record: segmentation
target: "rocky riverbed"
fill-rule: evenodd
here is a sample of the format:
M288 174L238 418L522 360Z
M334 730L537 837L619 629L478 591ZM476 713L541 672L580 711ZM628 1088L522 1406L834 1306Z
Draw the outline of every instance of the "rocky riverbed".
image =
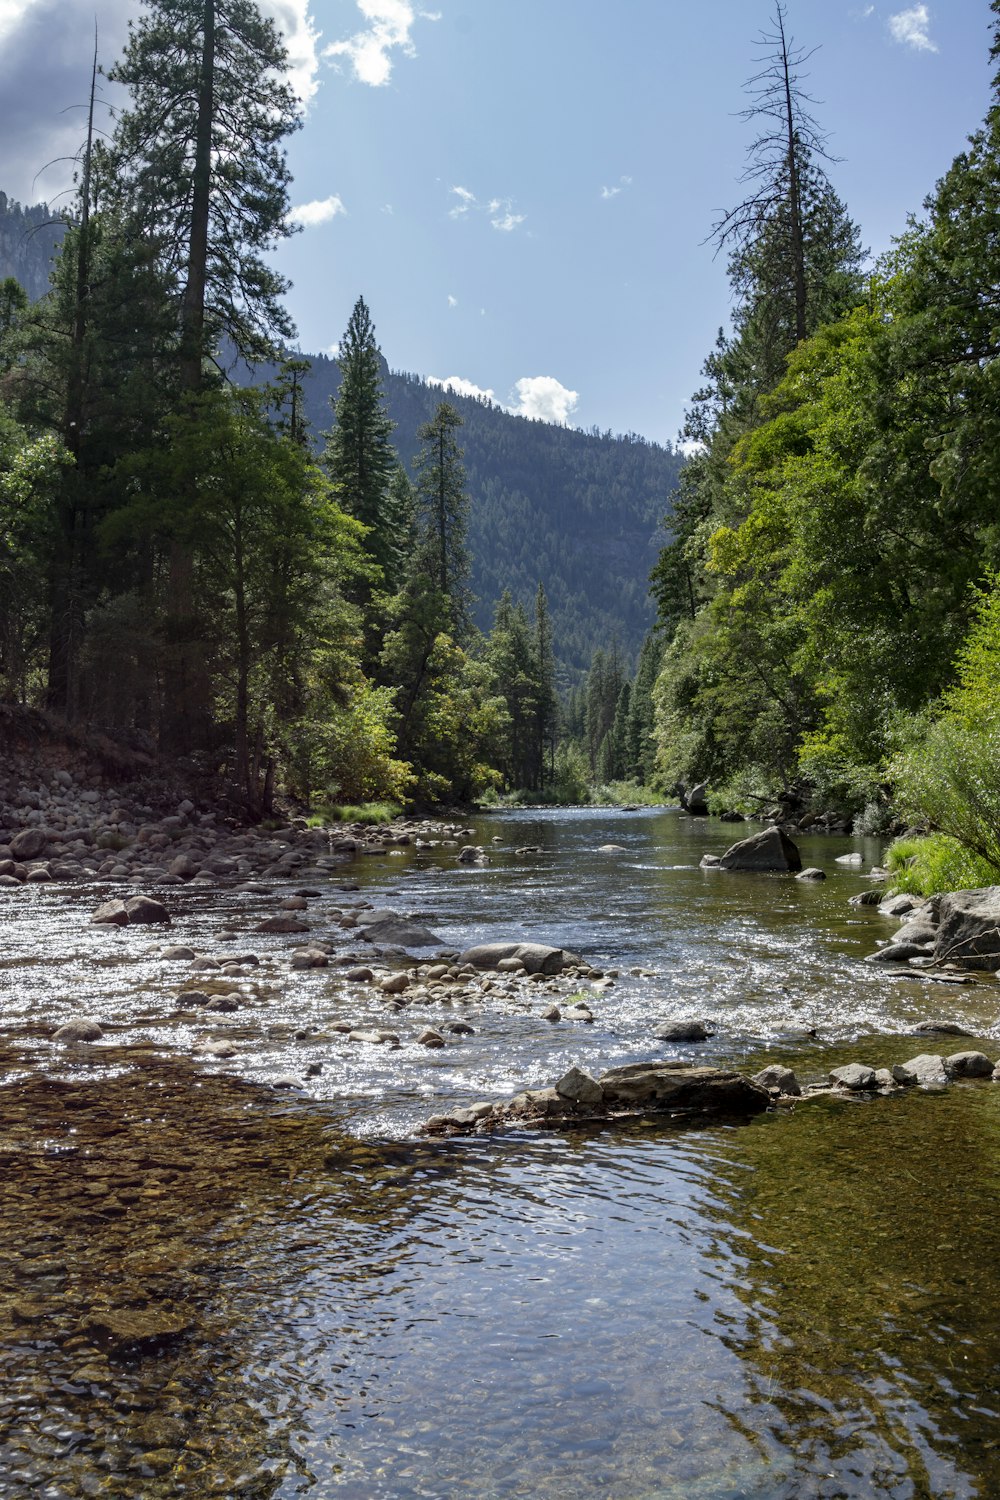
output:
M761 1228L716 1175L773 1124L787 1146L766 1155L773 1246L790 1154L822 1135L823 1152L787 1178L796 1202L828 1167L858 1120L857 1152L876 1151L903 1128L934 1139L935 1121L992 1118L1000 1053L996 976L903 959L874 961L909 914L850 901L885 889L870 879L881 850L803 839L803 861L827 879L798 881L790 874L700 868L703 853L726 851L725 831L675 814L593 812L418 820L389 829L246 828L173 789L167 800L133 794L129 783L22 779L3 813L5 850L15 867L1 892L0 1494L397 1496L459 1490L464 1472L500 1493L509 1475L534 1494L695 1494L699 1476L743 1474L775 1494L809 1493L818 1472L802 1459L797 1491L778 1489L713 1412L738 1387L740 1368L692 1331L691 1317L706 1297L706 1329L718 1315L737 1326L747 1249ZM735 1297L719 1286L719 1213L732 1218ZM946 1199L966 1148L945 1152L946 1181L928 1181L925 1225ZM834 1177L806 1221L821 1226L826 1213L848 1222ZM891 1347L892 1330L851 1330L852 1347ZM705 1110L723 1087L753 1110ZM990 1230L966 1211L962 1253ZM816 1319L802 1304L814 1361L824 1348ZM884 1214L864 1231L876 1263ZM934 1264L949 1263L943 1228L934 1235ZM922 1339L900 1309L908 1338L901 1359ZM672 1357L664 1367L662 1325L667 1316ZM797 1327L783 1292L775 1314ZM961 1285L983 1288L963 1260Z

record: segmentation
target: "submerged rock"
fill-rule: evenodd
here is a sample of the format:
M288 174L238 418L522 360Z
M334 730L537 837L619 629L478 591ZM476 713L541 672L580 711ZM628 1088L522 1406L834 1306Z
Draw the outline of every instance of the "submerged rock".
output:
M655 1028L652 1034L657 1040L679 1043L699 1043L707 1040L710 1033L703 1022L698 1020L680 1020L665 1022Z

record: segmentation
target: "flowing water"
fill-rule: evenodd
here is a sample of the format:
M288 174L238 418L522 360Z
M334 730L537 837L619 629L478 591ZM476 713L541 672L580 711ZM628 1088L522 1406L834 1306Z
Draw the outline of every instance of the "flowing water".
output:
M157 956L155 932L90 928L85 921L101 892L32 887L3 898L0 1173L0 1496L494 1497L612 1497L617 1500L992 1496L1000 1493L1000 1218L1000 1086L972 1084L863 1101L825 1096L744 1125L679 1129L665 1121L432 1143L413 1137L419 1121L449 1106L550 1082L574 1061L593 1069L666 1053L649 1033L663 1018L710 1018L713 1039L669 1053L752 1069L781 1059L808 1080L849 1059L877 1065L975 1045L1000 1056L996 980L959 988L888 974L862 961L895 925L847 900L868 882L834 858L854 849L876 862L878 845L802 838L802 859L828 871L823 884L699 869L700 854L725 849L734 830L676 813L581 811L490 815L476 825L492 863L466 868L442 848L355 863L309 903L315 935L358 899L421 913L447 950L490 937L535 938L576 949L618 980L592 997L593 1026L542 1021L544 986L497 988L460 1008L475 1031L429 1053L414 1038L442 1009L416 1006L393 1019L398 1049L366 1048L323 1030L336 1019L386 1025L385 1003L331 969L289 972L290 942L253 931L275 899L251 893L174 891L172 939L215 954L257 954L236 1015L194 1017L174 1006L182 975ZM96 1048L57 1048L51 1028L75 1012L99 1016L107 1036ZM955 1018L980 1040L938 1044L904 1034L925 1016ZM236 1054L223 1065L191 1061L193 1043L206 1035L231 1039ZM323 1070L296 1093L259 1087L318 1061Z

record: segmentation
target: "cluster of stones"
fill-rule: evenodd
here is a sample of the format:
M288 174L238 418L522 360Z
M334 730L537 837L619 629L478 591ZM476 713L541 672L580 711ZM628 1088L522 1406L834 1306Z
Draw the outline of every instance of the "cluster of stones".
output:
M267 970L286 959L292 971L339 968L356 995L358 987L368 987L397 1016L411 1007L472 1005L488 994L531 1010L534 991L549 1002L541 1013L543 1020L591 1023L594 1019L589 1000L613 984L618 971L604 972L565 950L540 943L507 942L479 945L462 954L440 952L432 957L415 957L404 949L437 945L441 940L414 916L364 904L324 909L324 918L336 936L313 936L306 916L314 891L301 891L278 902L278 913L260 920L255 930L265 935L311 934L288 953L272 954ZM258 999L266 992L253 976L262 963L259 953L207 954L180 942L153 950L164 963L186 963L192 973L176 995L176 1015L231 1013L245 1009L250 992ZM117 928L172 923L168 907L150 896L105 901L92 916L92 924ZM400 1047L404 1042L398 1031L353 1020L341 1020L297 1033L295 1038L315 1045L339 1036L351 1042ZM475 1033L464 1019L422 1028L408 1039L431 1050ZM92 1043L104 1039L105 1027L94 1017L78 1017L55 1030L54 1040L63 1043ZM194 1046L195 1055L216 1061L234 1057L238 1049L229 1039L203 1036ZM339 942L360 939L372 947L372 956L364 957L357 950L338 954ZM304 1079L289 1077L278 1080L275 1087L298 1087ZM322 1072L322 1064L314 1059L305 1070L305 1079ZM565 995L585 980L588 990ZM562 1004L550 1003L554 992Z
M18 786L0 806L0 887L99 878L168 887L188 884L211 887L222 881L235 884L294 878L327 878L341 868L345 860L360 855L391 856L407 846L458 848L471 831L457 824L423 819L400 820L385 829L357 823L326 829L309 827L302 818L275 829L240 827L210 811L199 811L188 797L172 804L167 811L158 811L125 788L80 786L70 771L58 768L44 781Z
M333 959L334 944L320 941L291 955L293 967L325 967L332 962L346 966L345 979L355 984L372 986L398 1017L411 1007L438 1005L445 1008L473 1003L490 993L494 998L523 998L526 990L562 994L567 987L587 979L591 996L612 984L617 974L595 969L575 954L543 944L510 942L480 945L457 955L439 954L431 958L411 958L405 967L382 970L373 963L359 963L356 954ZM361 1026L350 1020L331 1023L322 1033L309 1036L312 1043L329 1040L337 1033L354 1043L398 1047L404 1043L399 1031L382 1027ZM449 1040L474 1035L474 1028L464 1020L423 1026L412 1039L418 1045L432 1050L447 1047ZM579 992L561 1006L549 1003L541 1013L542 1020L592 1023L594 1018L588 998ZM394 931L400 936L405 920L395 913L360 912L360 933L370 937ZM286 1087L293 1079L279 1080ZM179 998L189 1000L190 991Z
M421 1131L430 1135L485 1133L511 1127L539 1128L649 1114L741 1117L760 1113L783 1102L832 1094L885 1094L918 1085L926 1089L942 1088L953 1080L1000 1080L1000 1064L978 1050L965 1050L946 1055L925 1052L887 1068L874 1068L862 1063L849 1063L831 1070L824 1081L801 1085L791 1067L771 1063L750 1078L736 1072L673 1060L643 1062L613 1069L596 1076L576 1065L549 1088L523 1091L505 1101L479 1101L429 1118ZM956 1023L928 1021L916 1029L928 1033L965 1034Z

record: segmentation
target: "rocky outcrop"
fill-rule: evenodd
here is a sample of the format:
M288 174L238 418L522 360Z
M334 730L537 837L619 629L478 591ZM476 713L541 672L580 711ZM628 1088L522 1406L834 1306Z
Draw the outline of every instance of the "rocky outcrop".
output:
M943 895L938 904L938 920L933 952L936 961L954 963L969 969L1000 971L1000 885L986 888L956 891Z
M765 872L799 872L802 868L801 858L797 846L779 827L771 827L759 833L734 844L720 857L719 866L725 870Z

